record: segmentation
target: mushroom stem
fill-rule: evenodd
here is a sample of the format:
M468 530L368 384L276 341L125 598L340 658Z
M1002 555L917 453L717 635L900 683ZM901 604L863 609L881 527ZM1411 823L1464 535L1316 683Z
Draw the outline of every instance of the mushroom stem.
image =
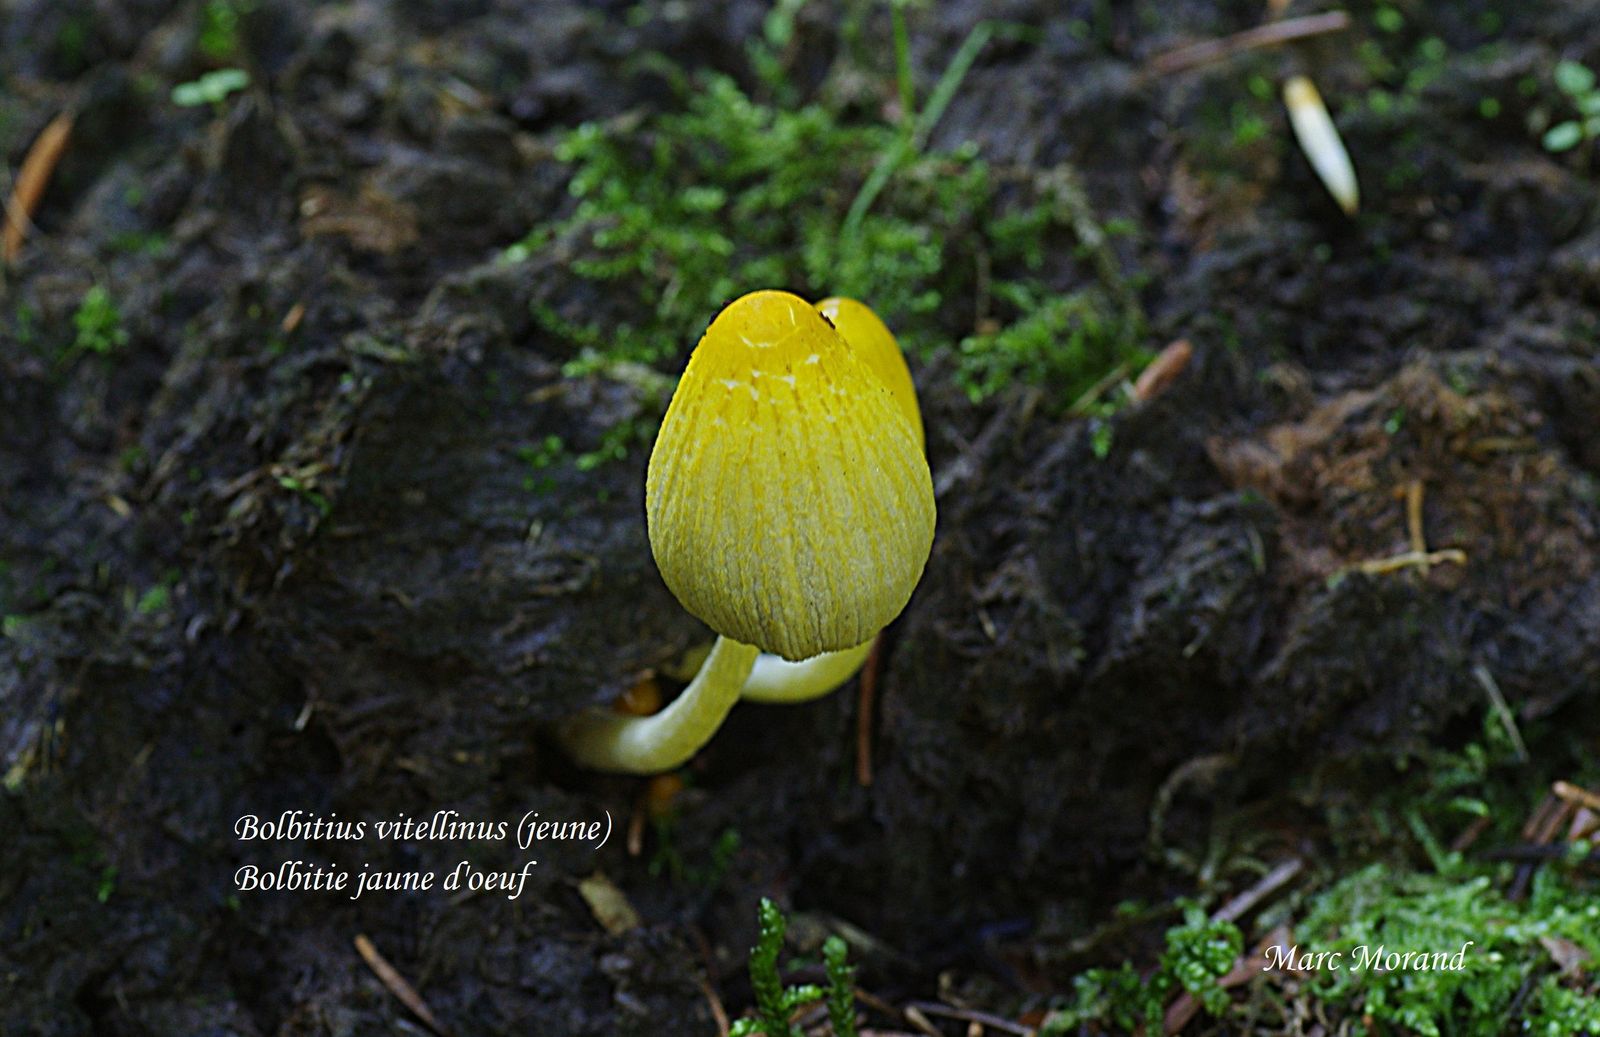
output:
M791 662L771 653L761 653L743 687L741 696L743 700L764 703L791 703L808 701L828 694L846 681L858 671L870 652L875 637L855 647L833 652L826 652L798 662Z
M636 774L654 774L674 769L689 759L712 737L736 702L761 650L725 637L719 637L694 679L668 708L648 717L632 717L593 709L563 724L558 735L573 758L582 765L593 769Z
M1314 170L1336 202L1348 216L1355 216L1359 210L1359 186L1349 154L1313 81L1305 75L1295 75L1285 82L1283 94L1293 131Z

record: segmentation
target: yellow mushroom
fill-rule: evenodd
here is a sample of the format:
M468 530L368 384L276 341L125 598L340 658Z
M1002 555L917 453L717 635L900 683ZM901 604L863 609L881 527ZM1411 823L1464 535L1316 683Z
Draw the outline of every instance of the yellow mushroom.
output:
M922 448L913 394L903 399L818 311L791 293L760 290L738 299L717 316L696 349L667 410L648 466L646 508L651 547L664 581L681 603L720 635L700 672L672 705L650 718L587 713L564 726L563 739L580 763L603 769L649 774L679 765L709 739L738 698L762 651L793 661L858 652L906 606L931 550L935 516L931 479ZM835 686L859 663L840 676L838 659L823 666Z
M869 307L854 299L843 297L830 297L815 304L815 308L826 317L855 353L889 390L912 426L919 449L924 443L924 431L914 385L904 355L891 331Z
M849 297L830 297L815 304L815 308L826 317L858 357L891 392L914 431L919 448L924 445L924 432L916 393L904 355L891 331L868 306ZM742 700L765 703L793 703L806 701L828 694L856 673L866 660L876 636L857 646L793 662L769 652L760 654L741 692Z

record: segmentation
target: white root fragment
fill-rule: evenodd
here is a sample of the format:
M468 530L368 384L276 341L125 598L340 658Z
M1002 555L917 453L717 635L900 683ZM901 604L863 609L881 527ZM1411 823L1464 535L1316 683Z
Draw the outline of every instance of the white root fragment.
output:
M1351 160L1316 86L1306 75L1294 75L1285 82L1283 93L1291 124L1300 146L1330 194L1348 216L1355 216L1359 209L1359 187Z

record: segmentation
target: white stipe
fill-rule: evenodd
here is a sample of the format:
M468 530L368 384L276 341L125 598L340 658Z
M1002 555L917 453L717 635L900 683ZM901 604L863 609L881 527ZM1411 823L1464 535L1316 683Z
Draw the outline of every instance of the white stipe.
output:
M1354 216L1359 208L1359 189L1355 171L1347 151L1314 83L1305 75L1295 75L1286 80L1283 93L1291 124L1301 148L1330 194L1347 215Z

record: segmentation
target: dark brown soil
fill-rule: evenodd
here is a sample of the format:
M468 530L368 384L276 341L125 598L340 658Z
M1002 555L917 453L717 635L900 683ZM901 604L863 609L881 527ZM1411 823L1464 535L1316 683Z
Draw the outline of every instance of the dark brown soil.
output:
M1410 5L1407 33L1444 40L1450 55L1397 113L1365 107L1370 4L1354 4L1351 33L1174 76L1148 74L1152 54L1256 24L1259 3L938 3L913 16L915 58L930 83L979 17L1004 17L1041 30L986 50L939 128L936 146L973 138L995 162L1077 165L1096 210L1138 228L1118 249L1142 281L1152 346L1188 337L1196 358L1168 392L1118 413L1103 460L1089 429L1022 385L976 406L954 387L948 357L917 366L940 505L939 532L922 587L884 642L871 788L855 783L855 686L806 707L742 707L694 767L670 843L547 846L525 895L237 893L236 868L296 859L389 869L518 868L529 855L504 842L240 842L234 819L297 809L325 817L604 818L626 825L641 785L575 771L546 740L552 721L615 696L708 636L659 583L644 536L642 452L590 471L552 466L548 492L530 496L519 449L552 433L585 447L649 402L613 381L561 377L570 346L535 330L532 302L592 311L596 292L553 255L503 265L498 252L568 203L552 144L565 127L663 103L648 77L619 74L625 58L645 50L738 73L766 5L732 0L632 22L623 3L259 0L241 24L256 85L217 110L174 108L166 91L202 71L196 4L19 0L0 24L0 144L10 171L58 111L80 113L23 255L0 291L0 614L0 1034L354 1034L418 1031L351 944L365 933L455 1034L713 1034L707 988L737 1012L750 1000L741 967L761 895L800 911L802 929L852 924L870 987L931 995L943 970L992 992L996 1010L1017 1011L1060 989L1067 950L1125 896L1169 897L1194 883L1150 853L1152 810L1164 785L1162 840L1200 844L1216 802L1260 812L1264 845L1317 846L1316 805L1288 795L1330 781L1355 801L1384 783L1391 762L1476 727L1486 667L1521 720L1594 730L1600 674L1600 241L1594 176L1575 155L1550 156L1528 128L1558 56L1600 60L1600 9L1542 3ZM1322 192L1272 102L1264 138L1234 139L1223 121L1253 75L1314 68L1362 171L1365 210L1348 222ZM111 285L130 339L111 356L72 353L73 315L94 283ZM1404 493L1419 481L1426 544L1466 558L1370 575L1359 566L1411 548ZM628 894L644 924L608 936L576 888L599 872ZM1066 30L1060 7L1111 12L1088 41ZM832 8L807 12L808 46L828 47Z

